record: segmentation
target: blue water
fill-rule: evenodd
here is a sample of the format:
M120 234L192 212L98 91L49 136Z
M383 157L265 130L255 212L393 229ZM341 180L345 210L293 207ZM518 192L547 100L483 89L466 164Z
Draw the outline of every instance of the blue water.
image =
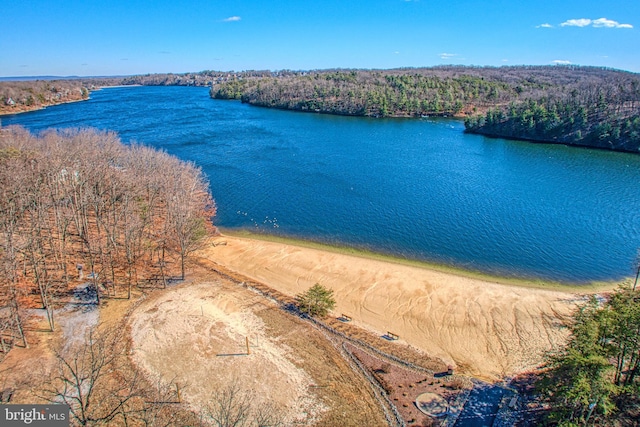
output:
M618 279L632 274L632 265L640 240L640 156L628 154L504 140L464 134L462 122L450 119L371 119L299 113L253 107L234 101L211 100L205 88L175 87L108 88L93 92L89 101L58 106L31 113L2 117L2 125L19 124L34 131L55 127L93 127L118 131L124 142L135 141L154 146L201 166L208 176L218 208L215 224L227 228L239 228L360 248L500 275L575 282Z

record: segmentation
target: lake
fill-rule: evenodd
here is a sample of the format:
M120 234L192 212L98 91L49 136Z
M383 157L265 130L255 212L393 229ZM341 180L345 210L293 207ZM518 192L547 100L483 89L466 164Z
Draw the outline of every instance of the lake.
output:
M1 117L2 126L17 124L36 132L47 128L92 127L117 131L124 142L135 141L159 148L199 165L207 175L218 209L214 224L227 229L243 229L362 249L502 276L580 283L619 279L633 274L633 262L640 240L640 155L496 139L464 134L462 121L451 119L377 119L323 115L257 108L235 101L211 100L207 88L179 87L132 87L105 89L93 92L90 100L18 115Z

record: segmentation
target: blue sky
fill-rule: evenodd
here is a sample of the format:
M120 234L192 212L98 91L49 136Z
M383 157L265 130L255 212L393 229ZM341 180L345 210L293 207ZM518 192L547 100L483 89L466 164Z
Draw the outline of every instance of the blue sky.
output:
M483 0L438 1L434 0L330 0L316 1L294 0L210 0L180 1L156 0L0 0L0 76L73 75L115 75L212 70L301 70L331 68L384 68L429 66L447 64L500 66L507 65L568 63L611 67L640 73L640 0L634 0Z

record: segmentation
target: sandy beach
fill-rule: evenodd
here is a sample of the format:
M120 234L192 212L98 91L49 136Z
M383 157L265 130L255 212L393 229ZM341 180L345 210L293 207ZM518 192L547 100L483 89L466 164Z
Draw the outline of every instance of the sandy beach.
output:
M216 238L201 254L210 260L289 295L299 294L314 284L319 283L333 290L337 304L333 314L353 317L353 323L381 335L390 331L400 336L399 343L413 346L456 367L457 371L487 379L496 379L532 369L541 363L544 352L560 346L568 336L563 322L584 298L584 294L507 285L435 270L271 241L225 235Z

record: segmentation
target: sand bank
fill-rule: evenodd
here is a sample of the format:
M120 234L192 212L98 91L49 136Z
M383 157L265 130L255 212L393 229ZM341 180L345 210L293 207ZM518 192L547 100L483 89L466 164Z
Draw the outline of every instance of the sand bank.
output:
M579 293L504 285L490 281L429 269L276 242L233 236L222 236L213 240L212 244L202 254L215 262L289 295L295 295L318 283L333 289L337 303L334 313L350 315L355 323L380 334L391 331L400 336L400 340L444 361L469 374L494 379L534 368L539 364L545 351L556 348L564 342L567 332L562 323L585 297Z

